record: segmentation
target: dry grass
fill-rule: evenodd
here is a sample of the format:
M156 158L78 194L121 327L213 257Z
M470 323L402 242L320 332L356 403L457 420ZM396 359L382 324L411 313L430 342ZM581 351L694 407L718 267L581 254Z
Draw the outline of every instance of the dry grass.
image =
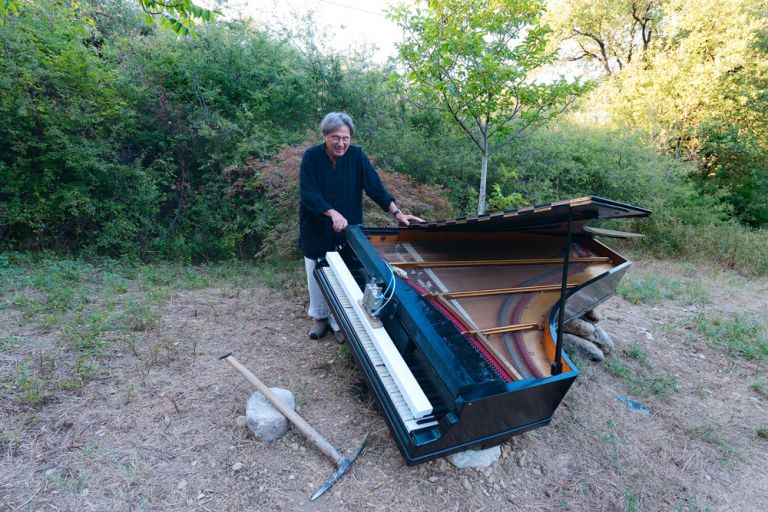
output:
M360 378L348 355L330 340L312 342L306 338L307 323L303 297L232 279L216 286L172 290L154 304L153 322L140 322L142 329L109 335L95 371L79 389L47 389L45 399L34 403L20 395L18 379L7 379L24 363L36 372L53 361L62 367L73 355L61 349L61 330L43 327L12 303L0 309L0 383L0 510L458 510L565 510L646 511L761 510L768 488L768 442L757 434L767 426L768 398L758 390L767 377L765 361L743 359L697 336L683 320L707 310L750 312L755 304L768 304L768 282L735 283L729 274L712 274L701 278L703 288L716 299L708 304L689 304L678 298L652 304L632 304L616 297L604 306L604 325L620 347L618 356L630 369L674 376L678 385L667 395L632 396L627 380L608 371L604 365L580 361L581 375L558 411L552 425L518 437L503 446L503 457L488 470L458 470L442 459L416 467L405 466L370 395L360 389ZM333 466L294 430L271 445L258 444L235 422L252 390L247 382L216 357L230 350L267 384L294 390L301 414L343 452L352 451L366 432L371 432L367 448L344 479L317 503L308 504L308 496L333 473ZM636 265L635 276L662 275L677 279L691 279L680 266L652 262ZM652 409L649 417L628 409L614 396L629 395Z

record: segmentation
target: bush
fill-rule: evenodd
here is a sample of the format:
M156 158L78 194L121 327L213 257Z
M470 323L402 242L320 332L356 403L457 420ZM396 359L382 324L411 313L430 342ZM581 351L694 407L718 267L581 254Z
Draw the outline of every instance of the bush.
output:
M309 144L284 148L274 159L264 162L250 161L243 167L229 171L242 177L239 186L242 190L256 190L272 203L274 213L262 227L260 234L264 244L259 256L299 255L298 241L299 223L299 171L302 154ZM392 173L379 169L378 173L387 189L396 199L399 207L408 212L424 218L433 219L452 218L452 210L447 198L447 191L441 187L416 184L412 178L405 175ZM373 226L394 226L391 215L385 214L372 201L365 199L364 208L366 224Z

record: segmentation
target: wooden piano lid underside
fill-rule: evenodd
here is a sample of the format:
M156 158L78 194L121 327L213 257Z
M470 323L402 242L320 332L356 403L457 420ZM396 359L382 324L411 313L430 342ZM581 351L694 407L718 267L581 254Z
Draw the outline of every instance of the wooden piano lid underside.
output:
M513 293L453 299L448 293L460 291L476 291L537 285L561 285L562 264L557 263L515 265L452 267L443 268L424 266L405 269L409 280L428 293L435 294L431 298L440 302L452 310L470 330L480 330L515 324L536 323L540 328L500 334L491 334L478 336L499 365L513 378L528 377L546 377L551 375L551 361L544 343L544 332L552 309L559 299L559 290L528 293ZM373 241L380 255L389 262L420 262L439 261L541 258L561 258L562 240L557 237L540 237L534 244L515 240L485 241L473 244L438 241L433 243L424 240L399 243L393 239ZM611 269L612 263L573 263L569 277L569 285L581 284ZM583 247L575 246L572 257L598 256Z

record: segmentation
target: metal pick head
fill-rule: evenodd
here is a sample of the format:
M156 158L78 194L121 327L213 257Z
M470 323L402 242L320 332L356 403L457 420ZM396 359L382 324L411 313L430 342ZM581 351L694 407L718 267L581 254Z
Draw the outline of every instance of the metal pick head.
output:
M362 451L367 441L368 434L366 434L360 446L350 458L345 457L338 461L336 471L329 481L324 484L309 500L313 501L325 493L329 489L346 473L348 469Z

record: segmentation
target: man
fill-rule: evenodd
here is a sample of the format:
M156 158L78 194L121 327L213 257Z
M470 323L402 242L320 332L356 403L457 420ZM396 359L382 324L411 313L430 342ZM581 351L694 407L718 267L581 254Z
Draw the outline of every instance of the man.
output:
M307 149L303 155L300 170L300 230L299 243L304 255L310 300L309 315L314 320L308 336L313 339L320 339L331 329L338 343L345 343L344 336L335 320L329 317L328 307L313 274L317 258L324 256L326 252L336 250L344 241L343 232L349 224L362 224L362 195L363 191L385 211L389 212L402 224L407 226L412 221L425 222L418 217L402 213L397 207L393 197L389 194L361 148L350 143L354 132L354 125L350 116L342 112L331 112L325 116L320 125L323 136L323 143Z

